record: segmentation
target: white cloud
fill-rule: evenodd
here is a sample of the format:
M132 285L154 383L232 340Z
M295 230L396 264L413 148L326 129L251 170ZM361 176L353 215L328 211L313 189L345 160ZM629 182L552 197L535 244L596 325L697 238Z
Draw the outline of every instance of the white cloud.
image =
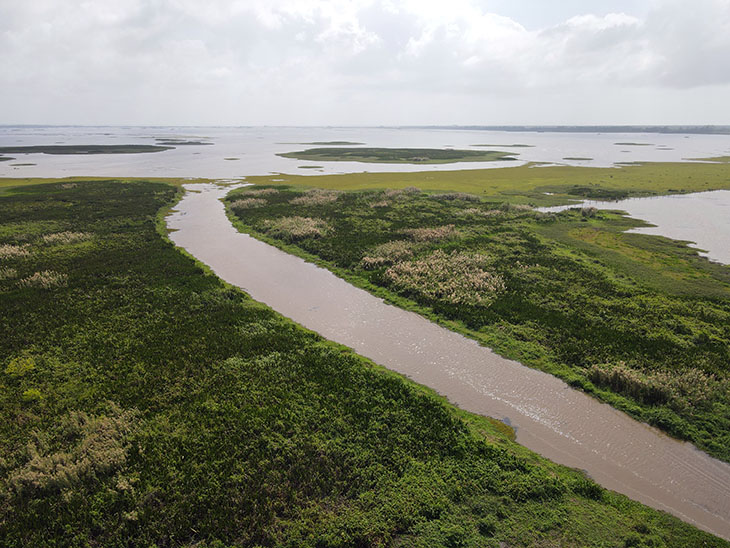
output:
M653 109L656 123L676 121L684 103L707 97L706 111L699 123L728 123L729 111L707 87L730 89L730 0L654 0L638 14L596 9L594 13L576 13L559 23L527 28L518 20L486 10L483 0L341 0L125 0L66 1L36 0L0 4L0 49L3 53L3 69L0 73L0 122L153 123L336 123L577 123L642 122L632 108L619 109L622 98L654 96ZM591 116L589 107L571 116L571 105L600 105ZM604 119L628 111L634 118ZM594 1L583 4L608 7L615 3Z

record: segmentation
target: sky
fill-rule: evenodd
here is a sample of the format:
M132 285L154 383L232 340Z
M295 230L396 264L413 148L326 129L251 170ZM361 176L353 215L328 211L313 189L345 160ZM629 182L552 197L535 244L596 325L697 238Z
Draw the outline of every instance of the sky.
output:
M0 124L157 125L452 125L730 124L730 0L330 0L0 0Z

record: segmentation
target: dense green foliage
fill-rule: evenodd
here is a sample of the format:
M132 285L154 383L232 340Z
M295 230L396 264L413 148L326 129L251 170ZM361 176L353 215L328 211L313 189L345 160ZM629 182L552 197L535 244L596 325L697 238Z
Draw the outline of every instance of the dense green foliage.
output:
M730 461L730 268L709 262L678 241L621 232L638 223L614 213L575 209L557 215L537 213L529 207L485 202L473 195L457 193L427 194L414 189L345 193L327 190L263 192L244 188L229 197L232 209L253 233L317 260L359 285L374 290L394 302L442 320L504 354L557 375L673 435L691 441L718 457ZM306 219L328 229L299 235L272 230L286 219ZM253 203L241 198L258 191Z
M0 262L5 274L0 281L0 511L0 546L23 546L498 546L502 540L512 546L635 546L729 546L725 542L601 488L578 472L551 464L513 443L488 421L459 412L428 391L308 332L209 275L159 235L156 214L176 196L175 188L157 182L84 182L22 186L0 194Z
M426 164L449 163L468 161L482 161L515 160L514 153L495 151L484 151L445 149L393 148L377 148L357 147L355 148L315 148L299 151L277 154L283 157L302 160L325 161L353 161L371 163L422 163Z

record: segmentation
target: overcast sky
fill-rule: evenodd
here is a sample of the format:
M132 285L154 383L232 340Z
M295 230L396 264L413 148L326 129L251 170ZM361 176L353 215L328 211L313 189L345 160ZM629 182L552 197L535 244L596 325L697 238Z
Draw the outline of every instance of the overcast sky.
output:
M0 0L0 124L257 125L563 124L730 124L730 0L346 0Z

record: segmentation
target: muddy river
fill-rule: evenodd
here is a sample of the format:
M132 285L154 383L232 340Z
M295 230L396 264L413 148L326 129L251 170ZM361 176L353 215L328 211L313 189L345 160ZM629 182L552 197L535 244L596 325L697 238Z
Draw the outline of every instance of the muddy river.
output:
M474 341L439 326L414 313L386 304L380 299L345 282L328 271L236 231L226 217L221 199L229 189L208 185L192 185L174 212L167 219L171 240L206 264L222 279L247 291L251 296L328 339L349 346L358 353L435 390L463 409L504 420L515 428L518 442L556 462L582 469L602 485L658 509L664 510L719 536L730 539L730 466L710 457L690 444L679 442L574 389L558 379L499 356Z

